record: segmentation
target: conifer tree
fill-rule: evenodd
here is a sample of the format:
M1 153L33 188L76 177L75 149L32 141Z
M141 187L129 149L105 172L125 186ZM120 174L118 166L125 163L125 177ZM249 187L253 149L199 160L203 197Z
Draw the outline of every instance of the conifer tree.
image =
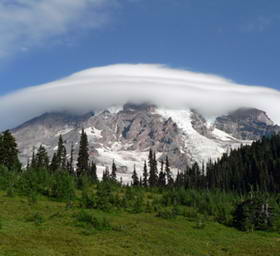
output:
M62 136L61 134L59 137L57 152L56 154L56 158L57 164L56 162L57 169L61 169L62 170L66 169L66 162L67 158L66 160L67 155L66 148L65 148Z
M95 163L92 161L91 164L89 174L90 178L91 177L93 182L96 183L98 182L97 172L97 168Z
M108 166L106 166L105 171L103 173L102 180L103 182L107 182L110 181L110 174Z
M15 139L9 130L7 130L0 135L0 164L6 166L8 169L13 170L20 170L21 166L20 162L18 158L18 153L17 144Z
M143 175L143 186L146 187L148 186L148 173L146 161L144 162Z
M72 142L71 146L70 157L69 161L67 161L67 169L69 173L73 175L74 173L74 169L73 165L74 159L74 146Z
M48 154L45 148L41 144L40 147L39 147L35 156L35 166L33 167L38 168L43 168L48 169L49 167L49 159Z
M53 155L51 162L50 168L52 171L56 171L57 170L59 166L58 165L57 155L56 151ZM33 167L33 164L32 165Z
M84 130L83 128L81 134L79 152L78 156L77 171L77 175L79 176L83 174L87 173L87 172L89 168L89 162L88 143L87 135Z
M30 167L33 168L37 167L36 166L35 157L35 147L33 147L32 151L32 155Z
M170 168L168 156L166 156L165 163L165 172L167 179L168 186L173 186L174 182L174 180L172 176L172 174Z
M111 177L112 181L117 181L117 168L115 163L113 159L112 168Z
M137 174L135 165L134 164L134 168L132 176L132 185L135 186L139 186L139 179Z
M164 163L165 162L161 161L161 166L159 175L158 180L158 185L161 187L165 187L166 185L166 174L164 172Z
M149 176L149 184L152 188L153 187L158 185L158 172L157 168L156 153L154 153L150 148L149 157L149 165L150 169Z

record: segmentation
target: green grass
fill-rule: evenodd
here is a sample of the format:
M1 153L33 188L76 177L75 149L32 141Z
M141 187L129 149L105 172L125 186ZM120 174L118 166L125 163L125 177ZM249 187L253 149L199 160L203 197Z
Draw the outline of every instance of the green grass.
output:
M83 210L88 214L100 219L105 217L110 222L110 228L102 230L95 230L93 226L79 223L76 216L82 211L76 207L67 210L65 203L53 202L40 197L36 204L31 204L25 197L7 197L4 193L0 193L0 256L60 256L65 255L69 256L114 255L139 255L168 256L187 255L206 256L244 255L276 256L280 255L280 235L276 233L262 232L244 233L214 222L207 222L204 228L198 229L195 221L190 221L183 217L178 217L174 219L164 219L155 217L155 214L131 214L122 212L116 213L105 213L94 210Z

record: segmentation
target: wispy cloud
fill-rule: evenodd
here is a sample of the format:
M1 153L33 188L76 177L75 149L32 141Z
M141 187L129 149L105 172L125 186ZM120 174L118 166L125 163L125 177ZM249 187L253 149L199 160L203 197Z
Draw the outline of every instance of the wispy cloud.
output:
M243 31L248 32L263 32L271 26L276 22L280 20L279 17L280 16L265 16L261 15L252 20L248 21L242 28Z
M95 29L105 24L109 20L108 12L119 0L0 0L0 57L11 55L19 51L25 51L37 46L46 45L52 41L59 40L60 37L72 35L84 29Z
M115 65L90 69L77 73L58 81L21 90L6 96L0 97L0 129L12 128L19 124L43 113L56 111L84 112L105 109L113 105L120 105L128 102L141 103L146 102L153 103L160 106L171 108L194 108L198 110L206 116L211 117L223 114L240 107L251 107L258 108L267 112L270 117L280 125L280 92L269 88L243 85L237 84L231 81L218 76L207 74L199 73L183 70L173 69L160 65L152 65L140 64L136 65L126 64Z

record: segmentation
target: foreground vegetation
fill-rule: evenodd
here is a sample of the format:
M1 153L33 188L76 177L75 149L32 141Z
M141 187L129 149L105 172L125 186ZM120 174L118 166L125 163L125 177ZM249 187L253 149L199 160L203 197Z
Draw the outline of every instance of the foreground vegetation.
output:
M196 164L173 177L170 170L168 158L162 161L158 172L156 153L150 150L148 158L148 164L144 163L143 174L140 178L134 168L131 185L125 185L116 179L117 168L113 160L111 171L106 168L101 181L97 179L95 163L89 163L87 135L82 130L77 169L73 165L73 150L68 158L62 137L60 135L57 151L50 162L45 148L41 146L33 155L30 163L23 170L18 160L16 142L8 130L0 138L0 255L152 255L280 255L280 200L277 168L279 160L280 139L276 136L233 152L216 163L208 163L206 175ZM234 166L239 163L240 168L249 169L246 182L240 183L245 177ZM265 146L265 157L257 157L262 150L261 146ZM241 161L236 159L246 157Z
M147 213L136 213L120 210L101 211L97 209L87 209L81 208L79 200L74 201L71 207L65 202L57 202L40 196L35 203L27 197L17 196L10 197L4 191L0 195L1 206L0 211L0 255L23 256L38 255L42 256L61 255L176 255L262 255L279 255L280 247L280 233L259 231L253 232L242 232L218 223L210 218L197 219L193 213L194 207L184 207L185 215L169 218L159 218L155 212Z

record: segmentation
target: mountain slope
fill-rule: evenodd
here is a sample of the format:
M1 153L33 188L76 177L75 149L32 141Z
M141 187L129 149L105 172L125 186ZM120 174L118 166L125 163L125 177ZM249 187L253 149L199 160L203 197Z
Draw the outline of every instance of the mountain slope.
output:
M174 172L178 169L183 169L194 162L205 163L210 159L215 160L232 149L238 147L242 144L248 144L264 135L279 131L279 127L274 125L263 111L252 109L241 109L226 116L218 117L214 123L207 122L204 117L194 110L187 109L183 110L177 110L158 108L153 105L143 104L139 105L131 104L126 104L120 107L113 107L97 113L92 112L82 115L74 115L67 113L47 113L28 122L13 130L19 146L21 159L25 164L32 154L33 147L38 148L42 143L51 155L55 152L59 134L63 135L67 150L70 152L71 143L74 145L75 159L77 156L81 129L84 128L89 140L90 158L98 163L98 172L100 176L106 165L110 166L114 158L118 167L119 175L129 181L134 163L138 172L142 172L143 163L147 158L148 152L151 147L157 152L158 160L163 160L167 155Z

